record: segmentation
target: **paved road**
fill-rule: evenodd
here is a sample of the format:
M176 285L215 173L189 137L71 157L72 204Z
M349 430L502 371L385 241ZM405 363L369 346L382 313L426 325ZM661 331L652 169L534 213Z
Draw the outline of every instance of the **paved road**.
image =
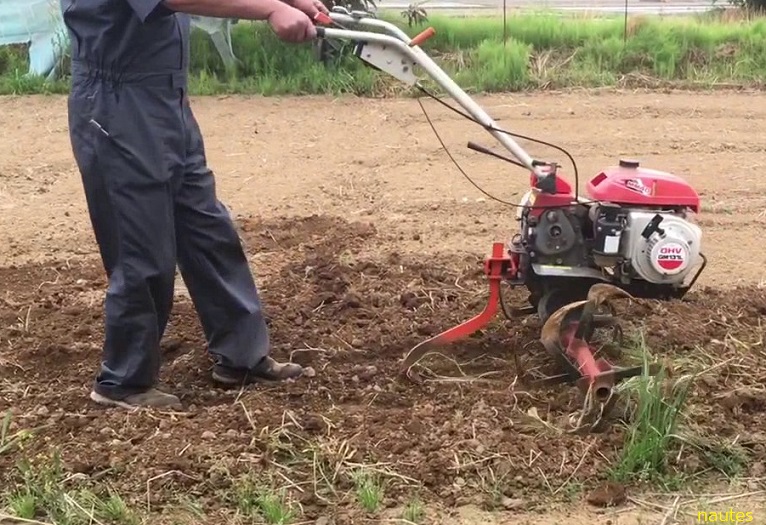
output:
M625 12L625 0L506 0L506 7L508 11L521 9L526 10L545 9L567 13L620 14ZM628 0L628 14L637 14L674 15L699 13L711 9L711 0ZM429 0L421 5L428 11L443 10L503 10L503 0ZM379 6L380 10L399 10L406 9L411 0L380 0ZM726 6L726 1L720 1L721 6Z

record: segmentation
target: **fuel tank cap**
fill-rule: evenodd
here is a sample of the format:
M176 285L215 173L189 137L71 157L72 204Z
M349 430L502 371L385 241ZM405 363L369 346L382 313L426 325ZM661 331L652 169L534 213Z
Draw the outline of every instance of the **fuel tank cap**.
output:
M639 167L639 162L638 160L630 159L620 159L619 162L619 166L625 168L629 168L634 169Z

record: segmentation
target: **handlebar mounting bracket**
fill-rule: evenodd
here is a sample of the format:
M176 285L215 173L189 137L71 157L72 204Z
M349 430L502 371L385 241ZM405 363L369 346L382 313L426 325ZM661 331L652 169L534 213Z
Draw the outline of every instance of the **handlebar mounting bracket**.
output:
M419 80L414 71L415 67L418 64L398 49L389 45L376 42L358 42L354 50L355 55L370 66L394 77L398 80L413 87Z

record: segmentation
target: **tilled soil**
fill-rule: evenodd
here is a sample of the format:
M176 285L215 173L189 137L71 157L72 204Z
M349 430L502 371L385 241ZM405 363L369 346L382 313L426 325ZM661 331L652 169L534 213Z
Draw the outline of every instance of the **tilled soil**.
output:
M501 508L514 516L580 503L609 476L629 437L621 425L596 436L575 436L560 430L582 402L574 386L558 386L546 391L527 387L515 362L536 378L558 372L538 341L540 326L535 317L507 322L498 317L486 330L454 345L452 353L428 356L417 370L426 381L420 385L399 377L400 359L413 345L482 311L488 293L481 262L493 241L506 240L513 229L512 210L478 193L451 164L412 100L209 98L194 101L221 196L237 217L270 321L275 356L309 365L317 375L284 385L222 391L210 381L211 364L192 303L180 281L174 313L163 343L163 381L183 399L184 414L129 413L95 407L87 397L99 363L104 282L67 136L65 102L61 97L0 98L0 167L0 412L12 409L11 431L41 427L20 449L0 453L0 485L13 486L18 461L60 452L69 483L108 482L137 509L170 509L194 500L210 512L233 513L239 474L286 488L303 504L305 520L331 516L337 523L362 521L353 490L353 474L364 465L386 481L386 505L401 505L415 494L444 508ZM696 289L681 303L636 302L619 306L628 338L643 333L655 358L669 364L676 378L703 372L695 381L681 428L689 445L669 456L670 468L695 490L729 475L758 490L766 471L764 331L763 246L763 144L752 126L766 115L766 104L753 94L561 93L480 98L504 127L566 146L580 162L580 183L622 155L639 158L649 167L674 171L691 181L703 197L704 250L710 262ZM526 176L465 149L466 140L481 140L481 131L430 104L428 111L453 156L479 185L500 198L516 200L526 188ZM615 365L635 364L634 356L611 346L602 351ZM524 303L523 292L504 290L509 303ZM531 145L536 157L551 152Z
M595 488L606 476L626 436L619 426L604 435L578 437L555 430L579 407L577 391L565 385L545 392L520 387L512 354L517 353L527 369L537 366L550 373L555 372L536 338L540 328L534 318L513 324L497 322L482 334L455 345L457 353L425 359L431 377L463 378L460 382L441 380L418 385L397 377L400 358L414 344L480 311L487 295L480 259L431 259L425 262L393 252L374 260L348 255L379 238L374 225L315 216L301 219L242 222L243 239L252 252L268 253L269 276L259 283L270 320L276 356L312 367L317 375L284 386L222 391L209 381L210 363L191 302L180 295L164 345L163 382L181 396L189 413L170 415L103 410L86 398L99 358L103 272L96 262L4 268L0 274L4 290L0 309L2 348L3 404L13 409L17 428L45 427L24 447L27 458L59 447L66 470L106 480L138 502L145 502L148 479L152 506L174 505L180 493L224 504L234 475L277 469L282 484L293 484L309 519L321 516L329 502L345 501L336 492L350 489L355 466L374 465L387 480L391 505L404 502L417 483L421 492L447 506L522 501L525 509L545 506L550 498L581 497L570 487ZM749 454L749 468L763 468L766 457L763 413L766 396L760 389L766 370L755 358L762 349L757 345L745 350L730 341L755 342L764 335L759 322L766 308L766 292L753 286L723 293L703 288L682 302L661 305L643 302L626 307L627 331L643 326L654 352L700 365L731 360L699 382L692 395L691 424L725 439L737 435ZM693 476L715 467L704 454L685 454L674 468ZM12 477L15 455L0 456L1 471ZM528 416L531 409L553 427L548 427ZM513 291L508 299L520 303L524 296ZM277 238L271 232L291 232Z

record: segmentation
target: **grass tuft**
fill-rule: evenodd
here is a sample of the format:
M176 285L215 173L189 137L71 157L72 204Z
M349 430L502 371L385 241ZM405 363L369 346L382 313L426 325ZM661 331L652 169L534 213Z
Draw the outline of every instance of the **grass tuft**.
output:
M402 519L409 523L416 524L420 524L425 516L425 510L423 505L419 498L416 497L409 501L403 511L402 515Z
M672 447L679 441L677 430L680 418L692 384L689 375L672 381L665 369L655 376L649 376L650 353L642 333L635 341L643 358L643 373L622 385L629 402L634 401L635 409L629 418L630 423L627 432L627 436L619 462L612 470L613 477L619 481L633 480L651 482L666 482L668 473L668 460Z
M9 410L3 413L2 421L0 421L0 456L21 448L26 440L32 436L32 431L26 430L20 430L12 433L11 430L12 418L13 420L12 412Z
M66 479L59 454L55 451L51 458L37 458L36 463L26 459L20 462L18 468L19 480L13 489L0 495L0 508L6 508L13 516L22 520L31 520L48 522L58 525L83 525L95 523L118 523L122 525L140 525L140 517L132 511L118 493L107 487L102 494L85 487L71 487Z
M248 519L261 519L269 525L287 525L294 522L300 514L293 503L288 498L285 490L276 490L256 482L248 476L235 483L235 493L237 510Z
M363 470L358 470L353 476L357 499L362 508L369 513L374 513L379 510L383 502L384 496L384 489L377 477Z

